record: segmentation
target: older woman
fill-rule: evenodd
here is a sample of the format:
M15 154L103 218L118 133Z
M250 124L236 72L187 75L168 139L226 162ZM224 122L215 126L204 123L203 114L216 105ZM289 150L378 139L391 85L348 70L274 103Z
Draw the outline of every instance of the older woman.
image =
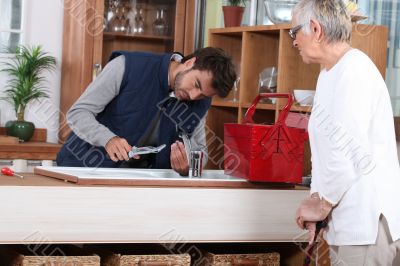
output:
M396 147L392 109L386 85L380 73L371 60L362 52L349 46L352 28L350 19L342 0L302 0L295 8L293 12L292 28L289 33L304 62L321 64L321 71L318 79L313 108L309 123L309 132L312 156L312 173L311 196L301 203L296 215L296 222L302 228L309 230L311 243L315 233L315 222L327 219L326 238L331 250L331 260L333 265L392 265L394 259L400 252L400 173Z

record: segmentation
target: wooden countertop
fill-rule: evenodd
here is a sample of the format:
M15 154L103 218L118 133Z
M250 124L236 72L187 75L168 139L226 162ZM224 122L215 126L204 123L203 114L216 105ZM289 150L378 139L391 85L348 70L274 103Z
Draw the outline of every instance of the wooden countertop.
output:
M303 186L288 184L258 183L248 182L244 180L240 182L233 182L225 181L227 182L207 180L201 181L191 180L188 178L184 178L188 180L185 183L180 180L136 180L136 182L130 182L130 185L113 185L113 187L173 187L214 188L225 188L230 189L234 188L241 189L255 189L286 190L308 190L308 188ZM67 187L110 187L110 185L93 185L85 184L81 185L65 181L67 180L58 179L42 175L29 173L19 173L25 177L22 179L15 176L6 176L0 175L0 187L5 186L33 186L37 187L42 186L46 187L50 186Z
M228 175L222 170L202 170L202 177L189 177L181 176L172 169L144 169L122 168L105 168L73 167L39 166L34 169L34 173L74 183L80 185L94 185L117 186L132 186L155 187L193 187L216 188L243 188L266 189L296 189L294 184L266 182L250 182L245 179Z

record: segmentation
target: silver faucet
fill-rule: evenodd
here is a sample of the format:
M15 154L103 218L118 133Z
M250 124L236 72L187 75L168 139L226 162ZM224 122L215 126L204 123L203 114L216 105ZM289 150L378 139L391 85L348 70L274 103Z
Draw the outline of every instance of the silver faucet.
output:
M200 150L193 150L191 144L190 138L189 137L186 133L182 133L180 136L183 140L185 146L186 148L186 144L189 148L189 155L188 153L189 161L189 178L196 177L201 177L202 173L203 152Z

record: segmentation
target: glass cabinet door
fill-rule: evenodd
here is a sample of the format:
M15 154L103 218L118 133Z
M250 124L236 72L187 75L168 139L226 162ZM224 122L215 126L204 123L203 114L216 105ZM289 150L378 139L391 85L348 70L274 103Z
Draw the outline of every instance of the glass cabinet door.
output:
M112 51L117 50L146 51L160 53L175 51L175 42L181 40L175 40L175 35L180 29L176 21L177 17L177 10L183 6L177 6L177 0L105 0L104 13L103 49L103 64L107 61Z

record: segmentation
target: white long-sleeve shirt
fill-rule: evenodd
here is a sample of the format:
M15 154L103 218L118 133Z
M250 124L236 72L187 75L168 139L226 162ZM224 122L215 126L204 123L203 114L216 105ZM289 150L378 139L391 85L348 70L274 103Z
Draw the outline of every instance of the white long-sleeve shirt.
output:
M313 108L309 123L309 131L312 159L312 176L311 193L318 192L321 197L336 205L331 214L326 237L329 245L363 245L375 243L378 230L379 215L383 214L387 219L392 239L396 240L400 238L400 209L398 205L400 201L400 172L396 146L393 117L390 99L385 83L380 73L371 60L363 53L355 48L348 52L327 72L324 68L319 75Z

